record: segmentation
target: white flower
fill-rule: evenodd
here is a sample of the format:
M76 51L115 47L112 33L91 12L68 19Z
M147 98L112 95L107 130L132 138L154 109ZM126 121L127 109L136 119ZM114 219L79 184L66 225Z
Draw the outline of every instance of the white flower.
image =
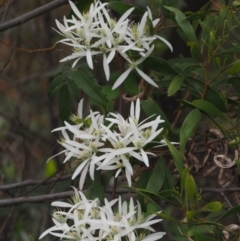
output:
M74 67L81 58L86 57L87 63L90 69L94 69L93 58L96 55L103 54L103 68L107 81L110 77L110 69L109 65L116 55L117 52L123 56L130 64L130 66L118 79L114 85L113 89L117 88L126 78L131 71L135 69L141 77L153 86L157 87L154 81L137 66L140 64L150 55L154 48L153 41L157 39L162 41L172 50L171 44L165 39L149 32L148 28L147 20L152 21L152 26L155 27L161 19L153 19L151 11L149 7L141 19L140 23L131 22L130 16L134 9L134 7L129 9L122 15L118 21L110 17L108 10L106 9L107 3L102 4L99 0L92 3L88 12L82 13L76 7L73 2L69 1L70 6L75 14L71 19L66 19L64 16L64 23L63 25L56 21L57 26L59 30L55 30L65 38L59 41L72 47L74 52L60 61L75 60L72 66ZM130 59L129 54L129 50L137 52L138 55L143 57L136 61Z
M150 84L156 87L158 87L158 85L147 75L139 68L138 69L138 65L142 63L152 52L154 48L154 44L147 52L146 54L136 61L134 61L130 60L128 56L124 53L121 53L121 54L124 58L125 59L130 63L130 67L117 79L112 88L113 89L115 89L121 85L122 83L127 77L130 73L131 71L135 69L140 76L146 81Z
M136 207L132 198L131 198L129 203L126 201L122 202L121 198L109 201L105 198L103 206L100 206L100 202L97 198L93 200L88 200L83 193L74 188L75 195L72 197L73 203L54 201L51 206L59 207L53 213L53 221L55 225L42 233L39 239L43 238L45 235L50 234L54 236L71 240L97 241L106 240L112 240L116 241L125 240L137 241L139 240L152 241L160 239L165 233L163 232L157 232L150 226L161 221L161 219L152 219L157 216L155 214L145 217L141 210L141 207L138 201ZM118 210L116 212L114 207L117 203ZM60 209L64 207L64 211Z
M92 112L90 109L90 115L86 117L86 120L82 119L83 115L83 100L81 100L78 107L78 116L72 116L72 119L76 121L76 122L80 121L83 123L72 125L66 122L64 127L60 127L52 131L62 131L63 137L59 142L62 146L66 148L65 150L57 154L65 153L66 157L64 162L69 161L72 157L79 161L79 165L75 170L72 176L72 180L81 173L80 177L79 182L80 189L82 189L88 172L92 180L94 180L95 163L95 159L98 158L97 154L99 150L104 144L101 140L104 133L104 131L101 126L103 123L104 119L102 115L98 114L98 112ZM73 133L73 137L74 138L70 139L67 131ZM90 125L88 122L90 118Z

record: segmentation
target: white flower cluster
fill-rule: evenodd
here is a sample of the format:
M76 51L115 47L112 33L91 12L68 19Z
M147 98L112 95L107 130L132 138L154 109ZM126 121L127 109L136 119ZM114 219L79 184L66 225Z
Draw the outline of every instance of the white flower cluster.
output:
M43 238L45 235L50 234L65 240L88 241L110 241L108 240L117 241L153 241L158 240L164 236L165 232L157 232L150 226L161 221L161 219L152 220L157 214L153 214L145 218L141 211L141 207L139 203L135 206L132 197L130 200L129 205L126 201L122 202L120 197L109 202L105 199L105 204L101 207L98 199L92 200L88 200L82 192L78 192L74 187L75 193L72 199L72 203L57 201L51 204L57 208L53 213L52 218L55 225L44 232L42 234L39 239ZM118 211L114 213L113 207L118 201ZM64 210L68 208L68 212Z
M81 190L82 190L87 173L89 172L91 179L94 180L94 173L95 169L102 170L116 170L115 178L123 171L125 171L125 175L129 186L131 186L133 171L131 163L131 159L135 159L141 162L147 166L149 166L149 162L148 155L155 155L151 152L147 152L144 148L160 134L163 128L158 129L158 125L164 121L158 115L154 121L149 121L150 117L141 122L139 121L140 117L140 101L138 98L135 106L133 102L131 102L130 117L126 120L118 113L110 113L107 118L97 112L92 112L90 109L90 115L83 119L82 113L83 109L83 100L80 101L78 109L78 115L72 118L75 123L74 126L65 121L65 126L58 128L52 131L62 131L63 138L58 142L67 149L57 154L65 153L66 157L64 163L74 157L74 160L79 162L79 164L72 176L73 179L81 172L79 184ZM162 142L152 143L153 147L157 147L165 144L163 140ZM71 133L72 138L69 137Z
M102 3L99 1L95 1L95 3L91 4L89 11L82 14L73 3L74 2L68 1L75 15L72 16L72 19L67 19L65 16L62 24L56 19L57 28L61 31L55 30L60 34L66 38L58 41L73 47L73 53L60 61L76 59L73 64L73 68L82 57L86 57L88 65L92 70L94 68L92 57L99 54L103 54L103 66L107 81L109 80L110 74L109 64L113 59L117 52L131 65L116 81L113 87L113 89L117 88L127 77L131 71L135 69L140 76L151 85L157 87L156 83L138 67L152 52L154 48L153 40L159 39L162 41L172 50L171 44L166 40L160 36L151 34L147 22L150 21L153 28L157 25L160 19L153 20L152 13L148 7L147 10L139 23L131 22L129 18L128 18L133 11L134 7L125 12L118 21L110 17L109 12L106 8L107 3ZM136 54L141 57L137 60L132 58L131 56L136 56Z

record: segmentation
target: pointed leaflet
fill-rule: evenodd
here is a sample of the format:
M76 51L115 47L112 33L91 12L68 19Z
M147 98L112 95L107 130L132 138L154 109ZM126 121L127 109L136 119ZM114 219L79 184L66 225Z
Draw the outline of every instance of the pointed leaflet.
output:
M233 62L231 66L224 72L227 74L232 74L239 73L240 65L240 61L235 61L237 62Z
M192 175L188 173L187 172L185 179L185 201L187 209L189 209L189 204L197 204L196 199L195 201L197 194L197 187L194 179Z
M216 106L209 102L205 100L197 99L199 100L195 100L192 102L192 106L193 105L200 110L205 112L211 116L217 116L221 117L225 119L226 117L224 115Z
M50 98L56 91L60 90L62 86L66 84L66 77L65 77L61 75L58 75L55 77L54 78L50 84L48 88L48 94Z
M208 86L205 96L205 100L210 102L219 108L222 112L226 112L227 111L226 102L223 96L217 90L213 88L215 86ZM185 81L185 85L191 93L196 99L200 99L202 97L201 92L202 94L205 88L205 83L201 80L191 77L187 77Z
M163 161L161 157L157 162L148 181L148 183L146 189L146 190L151 191L157 193L161 188L164 182L165 178L165 166Z
M177 70L168 62L158 57L148 57L144 62L144 67L148 68L157 72L163 73L175 76L178 74Z
M190 47L190 52L192 57L197 61L201 63L204 61L203 55L202 54L199 48L196 43L190 42L188 44Z
M208 203L201 209L205 211L216 212L222 209L222 203L217 201L213 201L213 202Z
M192 26L189 21L186 20L186 17L179 9L171 7L164 7L170 11L175 13L175 18L179 26L184 33L188 39L188 41L193 42L197 44L198 44L198 40L196 36L195 32Z
M185 67L183 71L173 79L169 86L168 91L168 96L172 96L174 94L180 89L182 85L184 80L189 73L194 70L201 67L202 66L198 65L194 64L195 65L192 65Z
M68 84L68 89L70 94L73 98L75 100L78 102L80 101L79 90L78 90L76 85L71 81L69 81Z
M164 139L170 151L173 158L173 160L177 169L180 174L182 173L183 167L183 162L182 157L180 153L166 137L164 137Z
M85 69L81 70L74 71L74 72L71 78L79 89L81 89L85 94L89 96L90 99L99 105L104 106L105 106L107 102L107 98L106 97L101 91L101 87L97 82L97 81L94 77L89 70Z
M234 207L225 212L222 216L217 219L216 222L217 222L223 219L232 215L237 215L235 214L240 213L240 205L235 207Z
M180 147L179 149L181 153L183 153L185 148L185 146L188 140L193 134L195 130L198 126L201 120L201 114L199 110L197 109L193 110L192 110L185 119L182 125L180 132Z
M194 232L194 241L204 241L202 240L207 241L217 241L215 240L217 239L206 236L201 233Z

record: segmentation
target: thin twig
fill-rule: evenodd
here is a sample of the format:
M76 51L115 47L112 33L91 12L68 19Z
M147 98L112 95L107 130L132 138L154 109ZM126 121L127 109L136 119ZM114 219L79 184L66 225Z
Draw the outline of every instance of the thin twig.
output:
M201 191L202 193L207 192L220 193L221 195L221 192L235 192L240 191L240 188L201 188Z
M72 174L66 174L59 178L60 177L56 177L49 179L51 180L32 180L30 179L22 182L16 183L5 185L0 186L0 191L7 191L13 189L15 189L21 187L37 185L47 185L47 184L55 182L56 180L58 181L62 181L71 178Z
M43 14L52 10L68 3L68 0L56 0L35 9L27 13L17 17L4 23L0 24L0 32L14 27L22 24Z
M18 204L34 203L49 202L47 201L57 200L63 198L67 198L73 195L74 195L74 191L65 191L67 192L63 192L54 194L49 194L36 196L26 197L21 197L9 199L0 200L0 208L6 207L20 205ZM123 194L129 193L131 192L127 189L121 188L118 189L117 188L115 193L116 193L120 195ZM112 189L110 188L106 188L108 189L104 190L105 193L112 193Z
M69 197L74 194L74 191L68 191L60 193L34 196L28 197L19 197L17 198L0 200L0 208L6 207L20 205L18 204L34 203L38 203L43 202L65 198Z

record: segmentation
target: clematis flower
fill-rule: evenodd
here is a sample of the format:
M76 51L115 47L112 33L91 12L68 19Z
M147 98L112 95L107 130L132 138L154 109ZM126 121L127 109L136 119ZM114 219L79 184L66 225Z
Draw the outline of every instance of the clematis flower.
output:
M52 214L54 226L43 232L39 238L40 239L49 234L62 239L91 241L122 240L129 240L133 241L142 240L148 241L153 240L158 240L164 236L165 232L157 232L150 226L161 221L161 219L155 219L156 213L145 217L141 210L141 207L139 201L135 207L132 197L129 202L126 201L122 202L121 197L120 198L109 201L105 198L104 205L101 206L98 198L91 200L87 199L83 193L74 188L74 195L72 198L72 202L62 202L58 201L52 203L52 206L57 207ZM113 207L117 204L117 210Z
M153 148L155 148L167 144L163 140L157 142L153 140L162 133L163 128L159 128L159 124L164 122L159 115L154 120L148 120L154 116L151 116L140 122L141 107L140 109L140 99L137 99L135 103L131 102L130 115L126 120L120 113L109 113L109 117L105 117L96 111L94 112L90 110L90 113L84 120L83 115L83 100L81 100L78 106L78 111L77 115L72 115L71 119L74 121L74 125L64 121L65 126L54 129L53 131L61 131L63 136L59 143L66 149L56 155L65 153L64 163L68 161L74 160L75 168L72 177L73 180L80 174L79 186L82 191L87 176L88 174L93 181L94 179L94 174L96 169L106 171L111 170L115 170L115 179L122 173L124 173L127 180L128 185L131 186L133 173L132 160L139 161L146 166L149 166L149 156L154 156L155 154L145 148L150 142Z
M155 28L160 20L158 18L154 20L150 9L148 7L139 23L132 22L130 16L134 10L134 7L128 9L117 21L110 16L107 7L107 3L101 3L100 1L96 1L90 5L90 10L82 14L73 2L69 1L69 3L74 13L71 19L68 19L64 17L63 24L56 20L56 24L58 28L57 32L65 38L58 42L71 46L73 50L71 54L59 61L63 62L69 60L74 60L72 67L76 65L79 60L85 57L90 70L94 68L93 59L96 55L103 55L103 68L107 81L110 77L110 67L109 65L116 55L118 53L129 62L130 66L118 79L114 85L113 89L117 88L126 78L131 71L135 69L141 77L153 86L157 87L154 81L138 67L151 53L154 48L154 41L158 39L165 43L170 49L172 52L172 46L167 40L157 35L149 34L147 21L150 20ZM129 55L130 51L137 53L134 55L143 56L139 59L137 61L130 59Z
M130 67L120 76L119 77L114 84L112 88L113 89L115 89L121 85L124 80L125 80L132 70L136 70L139 75L146 81L150 84L156 87L158 87L158 85L146 74L137 66L140 64L152 53L154 49L154 44L147 52L146 54L136 61L131 60L125 53L121 53L121 54L125 60L126 59L130 64Z

